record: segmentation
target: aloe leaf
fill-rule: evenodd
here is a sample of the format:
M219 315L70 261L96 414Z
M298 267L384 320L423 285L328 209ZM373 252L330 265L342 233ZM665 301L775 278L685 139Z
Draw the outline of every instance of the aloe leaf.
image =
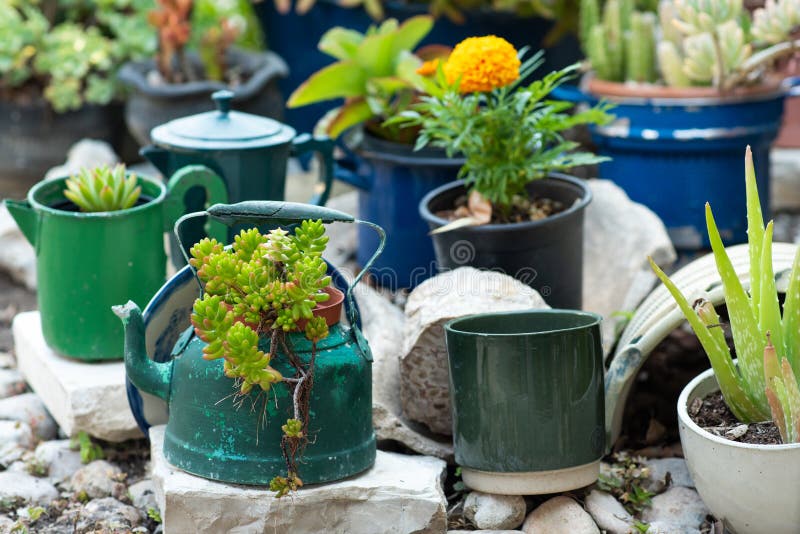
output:
M766 387L769 387L773 378L779 377L781 373L777 353L774 346L771 342L769 331L767 334L767 344L764 350L764 374Z
M761 251L760 274L760 279L751 279L751 287L758 284L760 288L760 301L757 309L760 332L770 332L772 344L776 347L781 356L785 355L783 335L783 330L781 322L780 307L773 269L772 259L772 248L773 222L769 221L763 236Z
M761 251L763 240L764 226L751 150L748 144L746 149L745 164L746 199L748 229L747 227L750 261L750 280L754 281L760 279L761 257ZM757 313L761 298L760 287L756 284L751 284L752 310Z
M788 410L784 407L786 418L787 435L792 443L800 441L800 411L800 388L791 365L786 358L782 358L781 369L784 385L786 389L787 404Z
M764 420L759 410L753 403L731 358L730 351L726 344L720 344L718 335L709 332L709 328L701 320L678 288L655 263L652 258L648 258L652 269L668 290L680 308L702 345L709 359L726 403L737 418L744 422Z
M369 77L374 77L387 76L392 74L394 70L394 65L393 60L395 52L395 44L396 34L392 33L378 33L365 37L355 54L355 62L362 68L369 73ZM386 21L384 25L390 22Z
M777 392L778 387L783 387L782 382L776 378L770 386L765 389L766 397L771 410L772 420L777 427L784 443L788 443L788 436L786 430L786 421L780 399Z
M292 94L287 103L287 107L297 107L336 98L360 96L365 93L366 76L362 69L354 61L345 61L333 64L317 72L297 88Z
M795 375L800 376L800 258L800 248L797 248L792 268L787 292L785 298L783 314L783 330L785 351L784 355L789 361L793 368Z
M765 344L747 295L736 273L724 247L712 213L710 205L706 202L706 219L709 237L712 247L718 272L721 278L739 365L744 379L744 387L759 411L759 416L753 419L743 420L743 422L751 422L763 420L770 416L766 398L763 371L763 348Z

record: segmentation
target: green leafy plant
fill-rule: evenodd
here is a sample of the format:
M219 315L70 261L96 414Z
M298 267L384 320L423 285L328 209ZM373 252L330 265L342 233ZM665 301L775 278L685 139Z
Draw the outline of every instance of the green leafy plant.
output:
M584 51L598 77L604 80L653 83L658 82L674 87L711 86L724 91L763 80L769 73L776 60L794 53L800 43L792 39L792 31L800 22L800 6L793 0L772 0L751 15L744 9L742 0L666 0L658 6L658 25L654 14L636 11L633 0L606 0L601 19L598 0L581 0L581 37Z
M151 519L155 522L158 523L162 523L162 518L159 510L155 508L151 507L148 507L146 513L147 513L147 517Z
M429 80L416 72L424 61L412 52L432 28L433 20L431 16L415 16L400 24L394 19L390 19L377 26L371 26L365 34L341 27L335 27L325 33L319 43L319 50L339 60L314 74L294 91L287 102L288 107L297 107L333 99L344 98L344 104L328 113L317 127L334 139L348 128L372 119L381 121L394 115L409 106L418 91L425 92L430 86ZM373 125L371 130L383 137L392 135Z
M494 75L483 72L473 78L469 71L452 73L455 83L448 82L445 75L459 50L458 46L439 72L440 95L421 96L421 101L395 120L401 123L422 127L416 145L417 149L430 145L444 148L449 156L462 155L466 160L458 175L465 179L470 193L475 192L492 205L491 213L500 223L508 220L514 206L528 197L526 187L530 182L544 177L550 172L599 162L605 159L590 153L577 151L578 143L564 139L563 133L573 127L585 124L603 124L612 120L605 104L570 114L573 104L548 99L550 92L575 74L578 64L547 74L541 79L524 86L519 84L543 63L543 54L539 52L521 64L518 76L510 76L505 65L494 65L496 75L514 79L511 83L484 92L479 85L465 93L466 83L473 84ZM467 50L471 57L476 57L480 50Z
M103 166L92 169L83 168L78 173L65 181L64 196L75 204L84 212L107 212L127 209L135 205L141 194L141 187L135 174L126 174L126 168L123 164L119 164L114 167Z
M280 497L302 486L297 467L297 459L308 442L309 403L314 372L316 344L329 335L325 319L312 314L316 305L331 298L325 290L332 280L326 273L327 267L322 257L328 240L322 222L305 220L291 233L279 228L264 235L256 229L243 231L235 237L234 244L228 250L215 240L206 238L192 247L190 261L204 285L204 295L195 301L191 320L197 334L207 344L203 351L207 360L224 359L224 374L233 379L240 395L247 395L255 385L265 392L281 382L289 388L293 404L293 416L283 425L282 448L288 467L287 477L276 476L269 486ZM301 363L284 338L287 333L298 330L303 320L305 337L312 342L312 355L309 364ZM294 370L293 376L284 376L269 364L281 355ZM262 338L270 340L267 347L259 343Z
M98 444L94 443L90 436L84 431L80 431L71 439L70 448L74 450L79 450L82 463L87 464L95 460L102 459L105 457L102 447Z
M125 61L145 58L155 50L155 44L145 19L145 13L150 4L148 0L3 0L0 4L0 94L7 98L25 100L43 96L58 113L80 108L85 104L106 104L121 93L116 77L117 70Z
M708 355L726 404L737 418L744 423L764 421L772 417L786 443L800 441L800 391L796 377L800 375L800 250L795 258L785 299L782 317L772 263L773 221L764 227L751 151L748 146L745 161L749 257L750 261L750 292L746 291L735 271L721 240L710 205L706 204L706 221L717 268L722 282L738 364L734 363L720 325L719 316L710 302L702 300L692 306L675 285L651 259L651 266L678 304Z
M644 458L633 456L624 452L614 454L614 460L609 469L599 475L598 482L599 489L610 493L620 500L627 511L636 516L650 505L655 494L644 489L643 485L650 477L649 469L646 467Z

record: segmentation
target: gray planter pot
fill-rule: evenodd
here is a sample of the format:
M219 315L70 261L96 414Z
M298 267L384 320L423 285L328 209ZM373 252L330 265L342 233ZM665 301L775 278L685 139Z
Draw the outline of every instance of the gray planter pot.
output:
M289 70L285 62L277 55L271 52L251 52L232 48L229 52L229 63L240 70L245 82L237 87L230 87L225 83L205 80L178 84L167 84L153 85L148 79L148 74L156 69L154 60L126 63L120 70L118 79L131 89L125 111L125 122L133 137L143 146L151 143L150 133L153 128L174 119L208 111L211 94L224 88L234 92L232 107L238 111L269 117L281 121L284 113L284 99L278 86L278 80L288 75ZM190 55L190 60L195 64L200 63L196 56Z

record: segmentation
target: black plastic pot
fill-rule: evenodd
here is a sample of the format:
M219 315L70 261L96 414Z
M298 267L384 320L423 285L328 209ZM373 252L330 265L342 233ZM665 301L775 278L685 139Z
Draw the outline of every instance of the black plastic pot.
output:
M116 144L115 136L122 125L122 117L118 105L99 106L87 105L76 111L57 114L46 100L40 98L27 103L14 102L0 99L0 186L0 197L23 198L32 185L42 179L47 170L64 162L70 147L85 137Z
M544 197L560 202L570 207L564 211L543 220L509 224L493 224L462 228L432 235L438 270L444 271L466 266L503 272L536 289L551 307L567 309L580 309L582 305L583 231L584 210L591 200L591 192L583 181L566 175L553 173L547 178L532 182L527 188L531 198ZM435 215L439 211L453 208L456 198L466 194L464 181L455 181L438 188L425 195L419 206L420 214L433 231L449 222Z
M237 87L230 87L225 83L206 80L177 84L152 84L148 78L149 73L155 71L156 67L153 60L126 63L119 71L119 79L133 90L128 99L125 112L125 121L133 137L143 146L151 143L150 133L153 128L171 120L207 111L211 95L218 90L227 89L234 92L232 107L240 111L282 120L284 112L284 100L277 81L288 75L288 67L281 57L271 52L252 52L232 48L228 53L229 63L240 71L245 82ZM197 65L199 61L196 56L190 55L190 60Z

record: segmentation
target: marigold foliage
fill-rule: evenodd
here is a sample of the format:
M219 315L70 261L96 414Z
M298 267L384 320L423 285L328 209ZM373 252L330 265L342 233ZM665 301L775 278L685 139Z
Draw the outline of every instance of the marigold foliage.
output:
M502 38L491 35L482 37L470 37L458 43L442 67L448 83L452 85L457 83L460 93L485 92L508 86L519 79L521 62L518 56L517 51L509 42Z
M282 379L281 374L269 365L277 347L270 347L270 354L259 349L259 336L271 336L273 331L286 332L296 330L298 320L307 319L306 334L315 342L327 336L327 325L321 326L312 313L317 303L329 300L329 295L322 290L330 285L331 278L326 275L327 265L321 257L328 240L321 221L304 221L291 233L278 228L263 236L257 229L243 230L235 239L233 246L227 249L215 240L206 238L192 247L190 263L197 271L198 276L205 285L204 295L195 301L192 317L192 323L198 336L205 342L204 357L210 360L225 358L225 375L242 381L241 391L246 394L255 384L265 390Z

